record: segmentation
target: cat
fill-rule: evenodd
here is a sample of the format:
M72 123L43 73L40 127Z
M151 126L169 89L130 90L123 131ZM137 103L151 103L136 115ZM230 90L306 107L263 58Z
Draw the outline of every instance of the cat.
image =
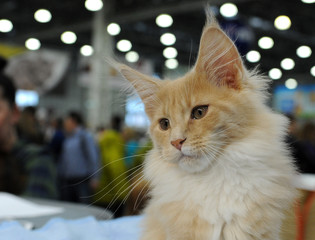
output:
M120 72L131 84L141 98L150 121L149 133L154 145L152 150L147 154L144 169L144 175L151 187L150 200L144 212L143 232L141 240L279 240L284 213L294 201L295 191L292 181L296 171L284 141L288 122L286 118L272 111L266 104L268 79L258 74L256 70L247 70L233 42L221 29L215 18L209 13L202 33L198 55L195 66L183 77L173 80L159 80L136 71L125 65L118 63L117 67Z

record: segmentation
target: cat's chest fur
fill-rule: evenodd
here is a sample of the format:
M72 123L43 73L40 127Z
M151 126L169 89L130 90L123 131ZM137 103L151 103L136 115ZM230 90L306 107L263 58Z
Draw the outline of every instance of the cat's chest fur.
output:
M221 231L228 225L232 225L236 222L241 222L245 225L251 226L251 230L257 226L264 224L274 216L266 216L275 209L280 209L289 204L294 192L291 186L292 168L287 162L286 157L278 150L279 146L276 142L263 140L254 142L250 139L232 145L225 155L220 157L212 169L203 173L189 174L182 171L178 167L163 161L154 165L147 164L145 171L147 178L152 181L152 200L147 211L156 211L156 216L166 225L165 229L170 225L175 228L178 226L190 228L193 223L197 225L196 229L205 228L204 237L191 236L186 239L215 239L216 233L222 237ZM152 151L148 158L158 158L158 153ZM263 237L264 233L260 233L260 239L273 239L268 236ZM190 230L189 234L199 234L193 230ZM177 233L180 229L174 229Z

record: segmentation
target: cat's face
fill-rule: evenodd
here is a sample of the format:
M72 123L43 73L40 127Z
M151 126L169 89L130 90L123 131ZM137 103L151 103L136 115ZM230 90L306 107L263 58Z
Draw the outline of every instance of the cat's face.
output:
M224 148L231 142L245 134L246 126L250 124L251 114L244 88L244 68L240 57L233 43L217 26L210 25L206 27L202 35L198 59L195 67L183 77L172 81L164 81L153 79L137 72L125 66L121 66L121 72L133 85L142 99L151 122L150 134L154 143L154 147L161 157L161 161L168 161L172 164L176 164L185 171L194 173L203 171L213 165L218 156L224 152Z
M214 85L207 81L206 75L197 73L194 70L183 78L172 81L164 81L159 92L156 93L158 100L155 105L155 109L150 116L151 120L150 133L154 142L156 150L160 151L162 159L179 165L180 167L189 172L199 172L210 167L218 156L230 142L235 140L244 134L244 129L249 119L245 117L249 114L246 106L246 101L240 97L239 93L235 93L227 88L221 88Z

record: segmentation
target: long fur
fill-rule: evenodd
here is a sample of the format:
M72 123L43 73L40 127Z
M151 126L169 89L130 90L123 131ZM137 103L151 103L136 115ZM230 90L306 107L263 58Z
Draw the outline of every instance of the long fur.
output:
M257 71L248 71L244 66L234 44L219 27L212 16L208 16L208 20L203 32L197 62L193 69L181 78L171 81L158 81L126 67L122 67L121 73L129 80L140 96L145 104L147 113L151 121L150 133L155 147L147 154L144 170L145 177L150 183L152 199L146 209L142 240L278 240L285 211L294 200L295 192L292 182L295 172L290 155L284 143L288 121L282 116L273 112L265 105L267 84L269 80L257 74ZM190 118L193 107L207 104L208 110L204 117L198 120ZM160 129L159 122L162 117L170 120L170 128L166 130ZM172 146L171 140L186 139L180 151Z

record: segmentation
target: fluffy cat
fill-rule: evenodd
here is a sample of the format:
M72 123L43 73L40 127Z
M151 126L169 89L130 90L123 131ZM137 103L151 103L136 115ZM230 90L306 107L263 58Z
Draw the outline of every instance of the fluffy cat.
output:
M142 240L278 240L284 212L294 200L295 192L292 182L295 172L288 150L283 142L287 127L287 120L282 116L275 113L265 105L267 84L268 80L245 68L234 44L220 28L216 21L209 15L201 37L199 52L195 66L184 76L175 80L158 80L140 73L122 64L117 66L122 75L130 81L145 105L145 109L151 123L149 131L154 146L146 158L144 170L145 177L150 183L152 198L146 208Z

